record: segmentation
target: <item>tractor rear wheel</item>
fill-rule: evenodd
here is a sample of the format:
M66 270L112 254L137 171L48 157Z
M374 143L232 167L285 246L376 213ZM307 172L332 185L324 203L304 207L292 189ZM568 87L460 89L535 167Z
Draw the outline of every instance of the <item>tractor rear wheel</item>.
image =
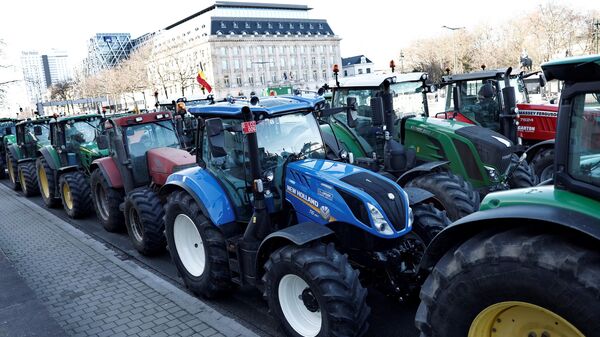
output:
M332 244L315 243L311 245L302 247L290 245L281 248L272 253L265 265L264 284L264 296L268 302L271 313L276 316L288 336L363 336L368 328L368 319L370 309L366 302L367 291L360 283L357 271L351 267L346 256L338 252Z
M415 178L408 182L407 186L420 188L432 193L443 209L451 220L456 220L474 212L479 209L480 197L478 192L474 190L471 184L462 178L450 172L432 172Z
M222 233L203 213L193 197L183 191L176 191L168 196L165 208L165 232L170 254L186 286L194 293L203 297L212 298L225 293L232 288L225 238Z
M578 240L561 235L528 228L515 228L496 232L483 232L471 238L446 254L439 260L421 289L421 303L416 315L416 323L422 337L445 336L449 337L510 336L564 336L579 337L596 335L600 328L600 322L597 318L600 306L600 254L591 243L586 247Z
M59 179L59 186L62 202L65 210L68 216L75 219L84 217L90 214L93 210L91 194L89 183L83 173L78 171L73 171L62 174Z
M35 162L31 161L22 163L18 166L19 180L20 185L25 197L30 197L35 196L39 194L39 190L37 182Z
M539 182L542 182L552 178L554 174L554 149L546 149L539 152L535 155L531 161L531 165L537 178Z
M530 164L525 160L519 164L519 157L514 153L511 158L511 170L514 165L518 165L509 179L508 184L511 189L520 188L525 188L535 186L538 182L537 178Z
M97 217L108 232L121 232L124 228L124 218L123 213L119 208L124 199L124 195L120 190L110 187L106 178L100 169L97 169L92 172L90 179L91 192L93 202Z
M125 203L125 223L130 238L134 246L140 254L149 256L161 253L165 250L166 244L166 240L164 234L164 213L163 206L157 194L149 188L143 187L132 191L127 195Z
M8 150L7 149L6 159L8 174L10 183L13 190L18 191L21 187L19 183L18 176L18 171L17 164L16 160Z
M54 180L55 176L54 171L43 157L39 157L36 162L36 166L38 185L41 194L44 202L47 207L52 208L57 207L60 203L60 195L57 195L55 188L56 181Z

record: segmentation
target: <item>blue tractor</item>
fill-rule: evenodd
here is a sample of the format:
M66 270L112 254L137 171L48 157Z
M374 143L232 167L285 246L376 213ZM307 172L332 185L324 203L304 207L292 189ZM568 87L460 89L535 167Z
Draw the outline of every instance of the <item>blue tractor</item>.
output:
M167 198L165 209L165 231L170 253L187 287L198 295L211 298L227 292L236 285L252 285L262 290L271 310L289 336L360 336L367 332L370 309L366 303L366 285L373 286L396 298L405 299L418 291L420 283L416 270L426 246L439 231L450 223L446 215L431 204L433 195L416 187L403 189L391 180L365 169L345 163L326 160L326 150L314 112L325 107L323 98L281 97L253 98L249 101L229 101L188 110L198 118L197 147L198 166L172 173L160 193Z

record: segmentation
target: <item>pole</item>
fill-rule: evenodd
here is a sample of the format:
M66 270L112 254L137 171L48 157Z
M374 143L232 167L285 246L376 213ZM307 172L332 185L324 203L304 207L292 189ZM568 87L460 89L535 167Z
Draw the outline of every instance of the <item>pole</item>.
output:
M595 24L594 22L595 29L594 33L595 37L595 44L596 54L598 54L600 53L599 49L599 45L600 27L600 20L596 19Z
M444 25L441 27L444 28L451 30L453 33L453 38L452 36L453 42L453 73L455 73L457 72L456 68L457 64L456 47L456 33L455 31L466 28L464 27L451 27Z

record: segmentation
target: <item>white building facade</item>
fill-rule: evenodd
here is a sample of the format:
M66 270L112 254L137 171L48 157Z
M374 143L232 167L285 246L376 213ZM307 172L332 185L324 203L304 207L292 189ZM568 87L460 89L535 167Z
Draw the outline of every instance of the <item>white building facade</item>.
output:
M37 51L23 51L21 54L21 65L27 94L31 103L34 104L43 100L49 87L59 82L68 81L73 78L73 71L70 63L68 54L63 51L53 49L45 53Z
M247 95L253 92L258 95L268 93L269 89L281 87L314 90L332 79L332 66L340 63L340 38L333 33L326 20L309 19L309 7L300 5L228 2L217 1L215 4L156 33L152 41L152 54L149 73L151 81L155 84L161 100L203 95L196 80L197 72L202 68L208 82L212 87L215 97Z
M372 73L374 70L374 63L365 56L363 55L354 56L342 59L342 76L347 77L359 75Z

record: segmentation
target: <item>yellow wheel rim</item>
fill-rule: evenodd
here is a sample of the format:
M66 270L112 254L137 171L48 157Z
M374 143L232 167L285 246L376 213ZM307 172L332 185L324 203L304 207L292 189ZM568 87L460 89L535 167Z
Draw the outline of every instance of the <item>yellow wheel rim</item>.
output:
M524 302L509 301L495 304L488 307L478 314L470 326L468 337L507 337L522 336L553 337L584 337L584 335L574 326L560 316L553 312L536 305Z
M50 194L47 176L45 171L43 167L40 167L38 171L38 176L41 189L43 194L46 199L50 198Z
M19 178L21 187L24 192L26 192L26 186L24 176L22 168L19 172Z
M69 187L67 183L65 182L63 185L62 189L64 202L66 206L68 209L72 209L73 207L73 202L71 192Z
M13 184L16 184L15 174L12 161L10 158L8 161L8 170L10 179Z

